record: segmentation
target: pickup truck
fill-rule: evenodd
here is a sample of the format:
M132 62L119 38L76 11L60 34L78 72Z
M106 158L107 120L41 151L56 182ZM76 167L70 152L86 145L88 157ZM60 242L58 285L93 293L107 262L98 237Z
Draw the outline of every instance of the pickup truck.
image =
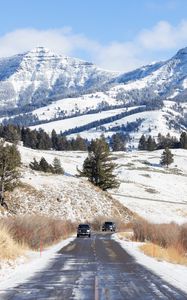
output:
M102 231L111 231L115 232L116 228L116 226L114 222L108 221L109 222L105 222L102 226Z
M78 228L77 229L77 237L84 236L92 237L91 236L91 230L90 225L86 224L79 224Z

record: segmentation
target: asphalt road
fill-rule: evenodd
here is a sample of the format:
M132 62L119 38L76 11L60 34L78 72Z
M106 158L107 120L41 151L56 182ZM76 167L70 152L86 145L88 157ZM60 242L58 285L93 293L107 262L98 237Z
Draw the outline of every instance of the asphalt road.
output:
M39 272L29 281L1 294L0 299L5 300L42 300L51 299L55 300L59 299L64 300L72 299L89 300L151 300L166 299L170 300L187 299L187 295L165 282L156 275L134 261L134 260L118 243L111 239L111 235L107 233L93 234L91 238L78 238L59 251L59 254L53 259L45 270Z

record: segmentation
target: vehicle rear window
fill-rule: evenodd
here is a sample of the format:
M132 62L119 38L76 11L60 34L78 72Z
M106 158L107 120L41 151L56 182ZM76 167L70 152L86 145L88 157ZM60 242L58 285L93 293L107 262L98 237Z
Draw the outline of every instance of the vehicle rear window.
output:
M89 228L90 226L86 224L83 224L79 225L79 228Z

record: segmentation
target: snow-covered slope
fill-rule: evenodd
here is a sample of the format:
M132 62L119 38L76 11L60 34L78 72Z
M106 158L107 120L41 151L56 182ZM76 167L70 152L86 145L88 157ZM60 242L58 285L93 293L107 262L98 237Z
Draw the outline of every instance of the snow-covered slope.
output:
M76 96L83 94L90 90L100 89L105 90L107 96L119 100L123 100L125 104L133 101L148 102L153 98L156 102L160 99L172 98L177 96L185 97L187 86L187 48L182 49L173 57L165 62L161 62L150 65L144 66L132 72L121 74L114 73L102 70L90 63L74 58L67 57L55 54L43 47L38 47L28 52L8 58L0 59L0 105L1 109L17 107L21 108L29 104L36 106L44 106L51 102L69 95L76 94ZM93 102L91 98L89 102Z
M81 169L83 162L87 155L87 152L62 152L35 150L30 149L19 146L21 153L23 165L21 182L25 183L9 195L8 205L12 211L21 214L36 213L47 214L75 220L84 220L103 215L107 218L120 216L126 220L130 217L130 213L125 207L153 222L168 222L175 221L181 223L186 221L187 215L187 187L186 183L187 175L187 151L180 149L173 149L174 158L174 162L167 170L159 165L162 150L150 152L143 151L121 152L112 153L117 165L116 173L120 182L120 187L114 190L110 190L109 197L107 193L103 192L89 184L86 179L82 179L75 176L77 173L77 167ZM65 171L65 176L60 176L31 171L28 166L35 156L38 161L43 155L50 164L54 158L58 156ZM110 192L112 196L110 199Z
M132 114L111 122L107 123L102 122L102 126L94 126L90 129L81 131L80 135L84 138L90 139L97 138L104 132L105 137L109 137L116 132L122 130L125 134L129 134L131 138L130 142L127 143L127 146L137 148L141 135L143 134L148 137L151 134L156 140L159 132L165 135L170 134L179 138L181 131L185 131L186 129L184 125L182 125L181 121L184 118L183 111L180 110L174 101L164 101L163 109L151 110L147 110L140 112L134 112L134 108L138 108L139 107L129 107L127 111L132 112ZM72 120L69 123L68 130L70 126L72 128L77 127L77 123L74 127L75 122L71 119L53 122L36 126L35 128L41 127L49 132L49 129L56 128L58 132L64 128L66 128L66 122ZM121 128L137 122L137 120L141 120L138 126L131 130L126 131L123 129L119 129ZM89 123L89 119L87 119L85 115L80 118L86 123L84 124ZM122 109L118 110L114 110L113 116L117 115L117 111L122 111ZM77 133L75 133L70 135L70 137L76 137ZM105 115L101 113L100 119ZM142 108L140 105L139 108Z
M177 54L170 59L164 62L155 63L138 69L128 73L120 74L108 72L100 69L90 63L73 58L57 55L42 47L38 47L29 52L12 57L0 60L0 98L1 122L4 118L7 110L17 108L9 120L15 124L24 125L28 126L41 124L43 128L59 130L59 122L52 122L58 120L62 120L66 118L74 118L66 122L62 121L63 132L70 128L69 125L72 122L71 128L74 128L79 122L80 115L97 114L98 121L103 115L99 112L113 110L115 115L114 109L146 105L147 114L142 128L148 125L154 128L163 126L164 132L169 129L175 134L181 130L186 130L185 110L187 109L187 48L179 50ZM166 103L162 109L162 101L168 100L172 105ZM85 116L84 123L89 122L91 116ZM153 109L159 112L155 115L152 111ZM25 114L23 112L29 109L30 112ZM132 117L139 118L138 114ZM127 118L120 122L126 122ZM51 124L43 124L51 121ZM151 121L150 115L154 117ZM67 128L63 124L68 124ZM97 136L97 131L93 133Z
M47 104L49 99L54 99L75 93L78 94L85 93L86 90L99 88L110 79L114 77L114 73L107 72L98 68L93 64L74 58L67 57L55 54L43 47L37 47L29 52L0 60L0 106L1 110L9 108L23 107L29 104L40 106L44 104Z
M161 109L153 110L149 110L144 106L133 106L126 108L121 108L93 113L65 119L41 124L35 126L31 126L32 129L37 129L41 128L50 134L53 129L55 129L57 133L63 132L67 130L74 130L74 133L69 132L68 137L76 137L78 133L84 138L90 140L99 137L103 132L106 138L121 130L132 138L126 146L137 148L139 140L142 134L146 136L152 135L156 139L159 132L166 136L169 132L173 136L179 138L181 131L186 130L185 125L182 124L181 120L184 120L184 112L186 108L186 102L182 105L178 106L176 102L167 100ZM41 109L39 109L37 113L40 118L42 119ZM52 104L49 113L53 114L54 110L53 111L54 106ZM65 99L65 103L61 105L66 105L67 101ZM83 125L88 128L82 128ZM44 114L48 114L46 110ZM85 100L79 100L84 102ZM116 116L120 116L117 119ZM137 111L142 109L142 111ZM131 125L134 126L127 127Z
M38 125L29 127L32 129L37 129L41 128L45 130L46 132L51 133L53 129L55 129L57 133L63 132L70 129L84 125L88 124L93 121L102 120L109 117L112 117L121 113L129 111L134 109L137 107L133 107L129 108L120 108L112 110L102 111L97 113L81 115L76 117L70 117L66 119L59 120L51 122L45 123Z
M19 146L19 148L23 165L21 172L22 175L21 180L22 184L6 197L11 214L43 214L70 220L75 221L87 221L99 217L104 217L107 219L114 218L121 218L127 221L131 219L132 213L123 205L108 194L95 187L83 178L76 177L77 171L77 166L81 169L83 160L84 160L87 154L84 152L66 152L44 151L34 150ZM55 157L59 158L65 171L65 175L53 175L41 172L33 171L28 167L33 158L39 160L44 156L48 162L52 163Z
M174 154L174 163L167 169L160 166L160 160L163 150L160 150L151 152L141 151L126 153L115 153L116 158L115 162L119 165L116 171L121 182L119 189L111 192L113 196L130 209L146 219L156 223L165 223L173 221L181 223L186 222L187 218L187 184L186 186L187 178L187 150L179 149L172 149L172 153Z
M176 98L180 100L186 95L187 89L187 47L178 51L177 54L167 61L166 62L158 63L148 66L143 67L133 72L128 73L123 75L120 75L116 81L125 84L120 86L121 92L124 92L124 98L129 98L130 95L132 99L142 101L143 96L146 102L149 102L151 99L156 100L170 98Z

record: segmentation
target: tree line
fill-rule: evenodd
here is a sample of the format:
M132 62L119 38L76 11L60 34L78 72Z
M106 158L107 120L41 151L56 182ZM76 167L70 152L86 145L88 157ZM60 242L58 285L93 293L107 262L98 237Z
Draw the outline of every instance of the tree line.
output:
M53 149L58 151L79 150L85 151L87 148L88 141L79 136L78 134L76 138L68 139L65 135L57 134L55 130L52 131L51 136L42 129L37 130L35 129L33 130L29 128L21 127L15 125L9 124L7 125L0 125L0 137L4 138L7 141L15 144L22 140L23 146L34 149L44 150L48 150Z
M150 135L147 137L144 135L141 136L139 141L138 148L139 150L143 150L152 151L161 149L172 148L174 149L177 148L187 149L187 134L186 132L182 132L179 139L178 139L175 137L170 135L169 133L165 136L160 133L158 135L157 140L156 142L155 138Z
M0 137L9 142L16 144L20 141L23 141L23 146L34 149L44 150L48 150L53 149L57 151L74 151L78 150L83 151L87 151L88 147L90 144L89 140L83 138L79 135L75 138L67 139L67 137L61 134L57 134L55 130L52 130L51 136L42 129L37 130L23 127L21 129L19 126L8 124L10 125L0 125ZM125 151L127 141L129 141L130 137L122 132L120 132L112 135L107 141L111 147L112 151Z
M61 163L59 159L55 157L52 164L48 163L44 157L43 157L39 160L41 161L38 161L34 158L33 160L29 165L30 168L37 171L43 171L41 172L63 175L64 173L64 171L61 165Z

